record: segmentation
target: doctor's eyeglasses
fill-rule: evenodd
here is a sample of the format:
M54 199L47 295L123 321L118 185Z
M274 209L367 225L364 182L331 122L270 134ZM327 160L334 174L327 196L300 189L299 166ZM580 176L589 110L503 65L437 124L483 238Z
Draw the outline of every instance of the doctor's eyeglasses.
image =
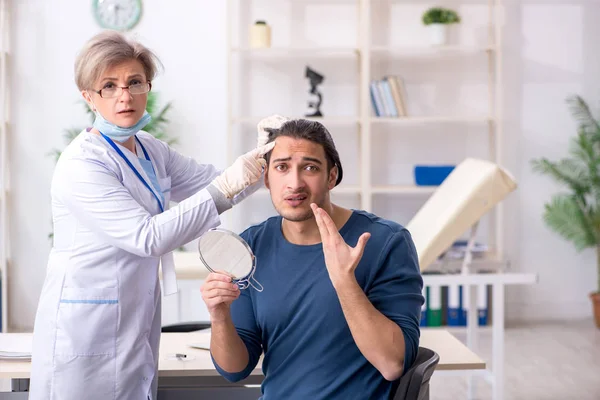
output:
M138 83L124 87L113 86L113 87L104 88L100 90L93 90L97 93L103 98L112 98L119 97L123 94L123 90L127 89L131 95L142 94L146 93L150 91L152 86L150 81L143 83Z

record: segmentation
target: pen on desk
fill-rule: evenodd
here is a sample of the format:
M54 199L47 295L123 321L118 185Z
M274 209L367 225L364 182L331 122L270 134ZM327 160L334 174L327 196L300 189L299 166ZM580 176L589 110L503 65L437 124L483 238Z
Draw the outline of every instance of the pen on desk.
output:
M186 354L178 353L177 354L176 352L175 357L179 359L184 358L188 357L187 356Z

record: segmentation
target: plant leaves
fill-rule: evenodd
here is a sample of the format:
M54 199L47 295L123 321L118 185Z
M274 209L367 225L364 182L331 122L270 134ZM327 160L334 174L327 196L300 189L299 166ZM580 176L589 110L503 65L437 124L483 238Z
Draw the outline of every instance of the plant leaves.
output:
M569 105L571 113L575 119L579 122L579 126L583 128L587 133L594 132L600 132L600 126L593 116L591 112L589 107L582 97L576 95L568 98L567 102Z
M600 220L600 214L597 209L593 213L586 214L579 205L577 200L573 195L560 194L554 196L549 203L545 204L545 211L543 217L546 224L565 239L572 242L578 251L582 250L589 247L595 247L598 240L597 226L594 226L595 222Z

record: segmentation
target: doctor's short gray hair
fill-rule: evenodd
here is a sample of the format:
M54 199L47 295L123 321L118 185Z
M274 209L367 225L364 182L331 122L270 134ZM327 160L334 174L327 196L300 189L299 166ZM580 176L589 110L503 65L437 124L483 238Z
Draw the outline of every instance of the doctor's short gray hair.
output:
M139 42L129 39L124 35L116 31L107 30L100 33L91 38L84 46L77 57L75 64L75 78L76 84L79 90L85 90L92 89L95 83L107 69L126 61L134 59L139 61L142 65L145 71L146 79L151 81L157 73L158 67L162 65L156 55L150 50Z
M323 147L328 165L328 171L337 166L338 171L336 183L336 187L342 181L343 175L343 170L339 154L335 146L332 136L324 125L317 121L313 121L305 119L295 119L285 122L279 129L265 128L269 134L267 143L273 142L278 136L285 136L297 139L304 139L319 144ZM272 151L265 155L266 162L269 163Z

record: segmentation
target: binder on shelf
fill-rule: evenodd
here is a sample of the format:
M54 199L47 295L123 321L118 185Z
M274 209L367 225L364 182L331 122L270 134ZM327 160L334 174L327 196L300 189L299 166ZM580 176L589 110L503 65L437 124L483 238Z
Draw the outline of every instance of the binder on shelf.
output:
M470 294L468 285L462 286L461 284L460 289L460 301L461 305L460 322L460 326L467 326L467 322L469 309Z
M477 313L478 318L477 318L479 326L488 326L488 308L487 285L482 284L477 286L477 298L476 305L477 309L473 311ZM467 323L468 314L470 309L470 296L469 287L465 286L462 292L462 309L461 325L466 327Z
M460 303L460 286L457 284L448 285L448 295L447 318L447 326L460 326L462 314Z
M487 289L487 285L482 284L477 286L477 291L478 295L477 299L478 317L478 322L479 326L488 326L488 304Z
M420 326L422 327L426 327L427 325L427 315L428 303L427 288L428 287L424 286L422 292L424 298L424 302L421 308Z
M441 296L441 287L437 286L429 286L427 295L429 302L427 312L427 326L442 326L442 312L441 305L442 307Z

